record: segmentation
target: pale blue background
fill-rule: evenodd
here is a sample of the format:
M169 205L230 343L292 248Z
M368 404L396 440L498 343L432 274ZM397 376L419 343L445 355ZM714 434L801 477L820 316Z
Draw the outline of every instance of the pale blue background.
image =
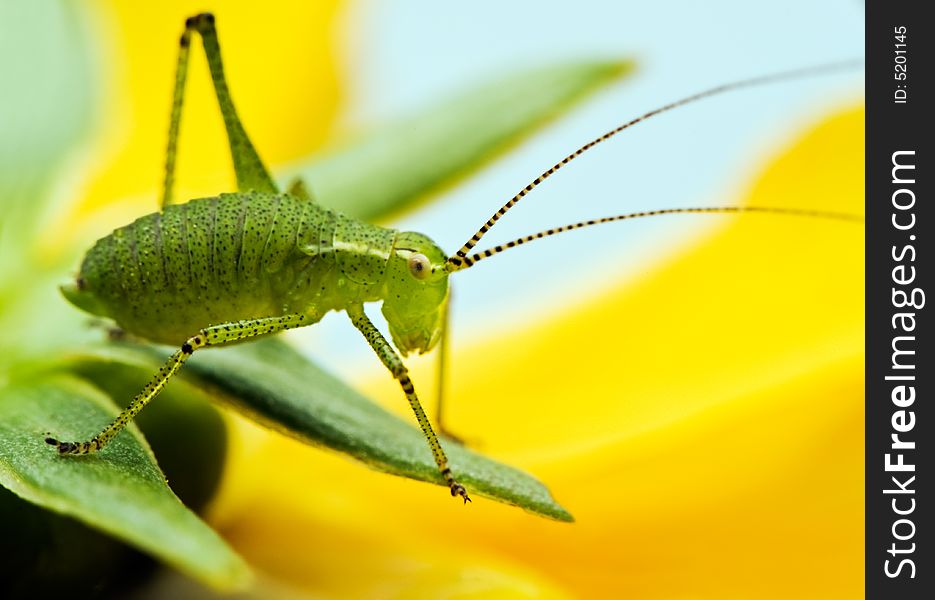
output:
M426 232L448 251L457 249L505 200L577 146L630 118L666 102L731 80L863 56L863 4L852 0L760 2L642 2L578 1L571 3L485 1L453 3L409 0L358 3L346 18L343 54L351 107L342 124L350 131L410 113L467 85L522 68L575 58L637 58L640 71L590 100L476 176L428 206L400 219L395 226ZM858 101L863 94L863 74L858 68L847 73L767 86L712 98L646 122L585 155L528 196L479 245L485 247L541 229L593 217L656 207L738 203L761 165L809 125L840 105ZM497 328L517 326L574 308L576 299L639 274L700 230L715 224L717 217L684 216L601 226L518 249L455 276L455 343L470 343ZM380 367L344 317L329 316L322 325L297 333L320 363L348 377L376 372Z

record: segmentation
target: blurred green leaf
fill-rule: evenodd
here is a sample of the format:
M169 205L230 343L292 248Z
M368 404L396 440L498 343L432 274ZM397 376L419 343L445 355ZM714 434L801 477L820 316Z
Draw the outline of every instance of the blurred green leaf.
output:
M501 152L600 87L632 70L633 63L626 61L591 61L557 65L516 74L505 79L477 87L459 96L437 104L409 119L383 129L343 149L300 165L289 173L303 177L321 203L363 220L376 219L408 206L445 184L494 158Z
M17 352L0 352L0 386L5 371L11 364L31 359L59 340L72 343L75 320L58 297L54 285L73 265L60 263L40 254L35 243L53 209L53 194L70 153L93 126L94 86L91 45L93 31L83 10L73 2L49 1L45 2L0 2L0 135L0 348L17 348ZM39 314L45 326L32 328L27 336L25 324L33 322Z
M263 339L248 344L198 353L182 371L184 377L197 382L255 420L302 441L340 451L380 471L445 486L421 432L413 423L405 422L376 405L339 380L321 370L283 342L275 339ZM528 474L479 455L450 441L445 446L454 472L470 493L488 497L556 520L571 521L573 517L554 500L544 486ZM94 358L107 361L132 354L155 370L172 350L149 346L121 344L98 347L80 352L76 357L83 361ZM439 502L446 501L445 494L440 494Z
M73 2L0 2L0 78L3 88L0 98L0 273L0 308L5 283L18 283L11 273L21 271L28 272L38 261L30 261L31 241L44 217L55 175L78 140L90 130L93 101L91 91L93 87L89 40L92 32L82 12Z
M15 383L0 390L0 483L20 497L53 511L76 518L152 554L205 583L223 589L241 586L249 576L247 567L216 533L181 503L169 488L147 445L135 427L115 439L103 453L81 457L61 457L43 441L47 431L63 439L82 439L97 431L117 414L117 408L102 392L74 377L60 375L35 378L31 382Z

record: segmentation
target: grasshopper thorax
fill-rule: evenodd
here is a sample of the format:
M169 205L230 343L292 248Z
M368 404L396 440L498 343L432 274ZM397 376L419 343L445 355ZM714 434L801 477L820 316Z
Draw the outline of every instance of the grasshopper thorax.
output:
M448 294L448 272L446 268L447 255L427 236L414 232L399 232L395 245L387 264L384 298L382 311L388 323L391 335L396 346L404 355L414 352L423 353L432 349L438 341L442 332L445 304Z

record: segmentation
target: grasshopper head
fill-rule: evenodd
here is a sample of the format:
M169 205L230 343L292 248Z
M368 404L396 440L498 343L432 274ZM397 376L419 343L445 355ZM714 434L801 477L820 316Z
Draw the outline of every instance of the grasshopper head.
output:
M414 352L424 353L432 349L439 340L443 326L444 306L448 293L448 272L446 268L446 254L431 240L423 234L412 232L403 232L398 235L394 253L390 256L387 267L386 287L382 311L388 322L391 335L396 346L405 355Z

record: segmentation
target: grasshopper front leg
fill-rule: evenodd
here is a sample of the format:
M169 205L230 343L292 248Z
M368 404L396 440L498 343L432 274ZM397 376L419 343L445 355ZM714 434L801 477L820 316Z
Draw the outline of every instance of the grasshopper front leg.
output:
M356 328L360 331L380 359L400 385L407 398L430 448L439 470L449 487L452 496L461 496L466 504L470 499L463 485L456 481L449 466L447 457L422 407L402 359L365 314L362 306L347 307L348 315Z

